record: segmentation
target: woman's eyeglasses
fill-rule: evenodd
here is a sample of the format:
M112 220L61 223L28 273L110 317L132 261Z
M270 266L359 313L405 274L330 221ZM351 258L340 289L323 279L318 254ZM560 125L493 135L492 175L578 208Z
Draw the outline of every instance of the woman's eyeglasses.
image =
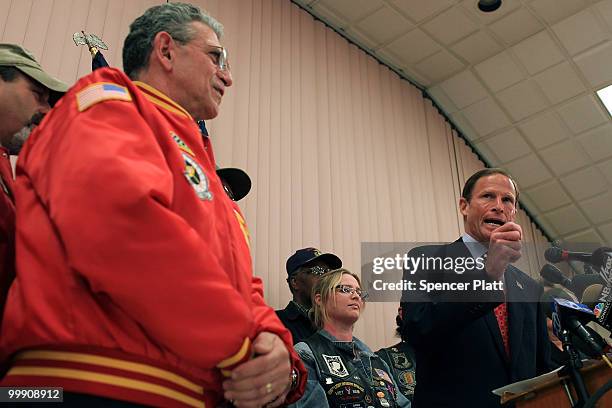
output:
M358 288L355 288L351 286L347 285L341 285L343 284L336 286L336 291L340 292L338 293L348 294L352 296L355 292L362 300L364 300L368 297L368 293Z

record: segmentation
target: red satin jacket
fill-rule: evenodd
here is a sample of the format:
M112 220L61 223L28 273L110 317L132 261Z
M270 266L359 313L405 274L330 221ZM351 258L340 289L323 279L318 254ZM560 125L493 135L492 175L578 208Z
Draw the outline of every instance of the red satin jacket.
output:
M14 260L15 252L14 248L15 232L15 207L13 199L13 174L7 149L0 147L0 248L0 323L2 320L2 313L9 287L15 275L14 264Z
M145 83L132 82L121 71L105 67L81 79L57 104L24 145L17 166L17 277L9 294L0 342L0 359L14 359L0 386L29 385L62 386L66 390L161 406L216 406L222 399L221 381L235 366L251 357L251 341L263 331L279 334L290 351L293 364L300 373L301 383L288 400L296 400L304 391L306 372L293 348L290 335L264 300L261 280L253 276L247 225L235 204L228 198L216 173L213 151L208 138L203 139L193 119L181 106Z

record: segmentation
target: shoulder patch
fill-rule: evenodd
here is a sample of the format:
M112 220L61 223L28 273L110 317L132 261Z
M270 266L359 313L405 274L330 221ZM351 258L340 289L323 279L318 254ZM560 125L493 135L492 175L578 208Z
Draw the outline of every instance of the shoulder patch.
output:
M127 88L113 83L93 83L76 94L76 98L78 110L82 112L94 105L100 102L108 100L116 100L131 101L132 99L130 94Z

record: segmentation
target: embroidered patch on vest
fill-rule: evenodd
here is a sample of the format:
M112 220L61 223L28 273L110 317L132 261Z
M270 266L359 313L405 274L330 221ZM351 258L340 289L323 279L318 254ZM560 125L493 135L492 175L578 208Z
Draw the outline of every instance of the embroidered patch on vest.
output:
M381 369L375 368L376 375L383 380L388 382L391 383L393 382L388 374L388 373Z
M329 404L332 406L351 406L349 407L360 406L358 402L363 402L365 395L365 391L364 387L357 383L348 381L343 381L331 386L327 392L328 397L337 404Z
M208 179L200 166L192 157L185 153L181 153L185 161L185 165L184 176L191 185L198 196L202 200L212 200L213 196L212 192L210 192Z
M394 367L398 369L407 369L412 367L412 363L404 354L400 352L401 353L390 353L391 357L392 358Z
M127 88L113 83L95 83L90 85L76 94L76 99L78 110L82 112L94 105L100 102L108 100L114 100L131 101L132 99L130 94Z
M340 356L331 356L323 354L322 355L331 374L340 377L345 377L349 375L348 371L345 366Z

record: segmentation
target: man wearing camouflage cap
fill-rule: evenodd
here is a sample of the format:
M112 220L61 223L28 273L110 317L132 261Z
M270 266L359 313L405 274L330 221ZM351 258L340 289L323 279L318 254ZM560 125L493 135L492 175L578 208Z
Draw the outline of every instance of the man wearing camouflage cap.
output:
M14 241L15 211L13 191L13 175L9 155L18 153L23 143L31 131L67 89L67 85L45 73L32 54L20 46L12 44L0 44L0 189L0 258L0 321L9 286L14 277Z

